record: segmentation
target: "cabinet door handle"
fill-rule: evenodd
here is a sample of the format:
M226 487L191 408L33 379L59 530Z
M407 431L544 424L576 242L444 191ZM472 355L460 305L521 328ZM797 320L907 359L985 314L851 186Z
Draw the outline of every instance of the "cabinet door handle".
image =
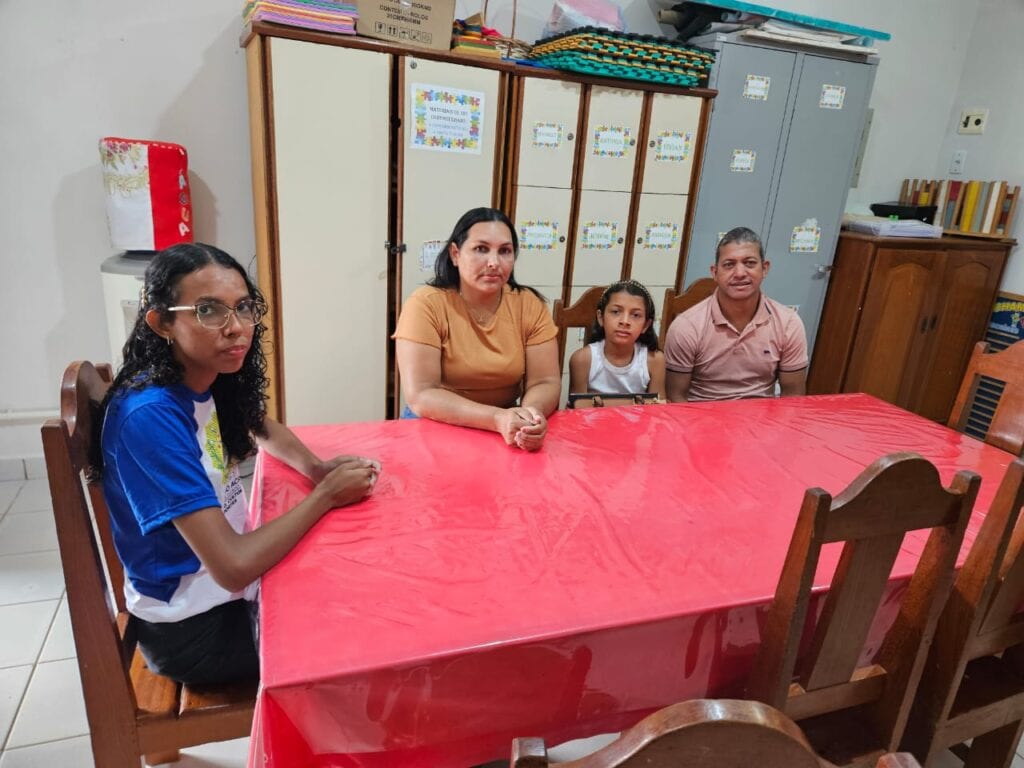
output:
M929 325L929 329L930 331L935 329L937 322L937 314L932 316Z

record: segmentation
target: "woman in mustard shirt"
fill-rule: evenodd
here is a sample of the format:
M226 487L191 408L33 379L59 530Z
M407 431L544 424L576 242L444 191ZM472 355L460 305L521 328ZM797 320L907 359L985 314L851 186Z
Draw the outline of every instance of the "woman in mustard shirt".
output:
M459 425L499 432L508 444L530 451L540 449L547 429L546 417L555 410L561 390L557 357L557 330L543 299L534 289L516 283L512 272L519 244L512 224L501 210L476 207L461 217L435 263L435 277L410 296L403 307L395 333L397 358L405 398L413 415Z

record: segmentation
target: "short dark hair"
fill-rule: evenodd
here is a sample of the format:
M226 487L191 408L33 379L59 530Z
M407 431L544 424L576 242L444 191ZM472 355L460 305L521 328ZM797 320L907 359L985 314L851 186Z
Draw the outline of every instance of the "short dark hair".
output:
M436 256L434 270L434 277L427 281L427 285L440 288L460 288L460 279L458 269L452 261L450 254L450 246L454 245L460 249L467 239L471 228L478 223L498 222L507 226L510 231L514 255L518 256L518 237L513 223L504 212L494 208L479 207L467 211L456 223L450 236ZM544 298L539 292L532 288L519 284L515 279L513 270L508 279L508 286L514 290L528 289L539 297Z
M645 317L653 323L638 337L637 341L647 347L650 352L658 351L658 340L653 327L656 311L653 299L648 289L636 280L617 281L609 285L602 294L598 302L596 310L603 312L613 294L620 292L625 292L643 299L645 307ZM601 341L606 337L602 323L595 317L590 336L592 342Z
M757 245L761 261L764 261L764 248L761 240L757 233L746 227L735 227L727 232L717 244L715 254L715 264L719 262L720 251L722 247L733 243L740 244L744 244L749 243Z

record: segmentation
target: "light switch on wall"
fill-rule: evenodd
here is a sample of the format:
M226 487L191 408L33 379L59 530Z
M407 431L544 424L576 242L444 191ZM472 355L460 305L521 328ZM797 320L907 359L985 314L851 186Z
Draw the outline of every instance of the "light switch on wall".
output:
M953 154L949 169L949 173L953 175L958 175L963 174L966 157L966 150L956 150Z

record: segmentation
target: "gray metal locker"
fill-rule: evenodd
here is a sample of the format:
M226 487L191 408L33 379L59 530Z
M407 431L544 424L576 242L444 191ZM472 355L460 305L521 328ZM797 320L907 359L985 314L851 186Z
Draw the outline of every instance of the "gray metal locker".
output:
M771 267L763 289L773 299L797 307L807 331L809 349L813 349L816 331L876 68L877 56L800 51L744 42L737 32L699 38L691 42L716 49L717 57L709 86L718 89L712 114L683 286L708 275L718 237L735 226L749 226L761 235ZM756 153L751 170L748 152Z

